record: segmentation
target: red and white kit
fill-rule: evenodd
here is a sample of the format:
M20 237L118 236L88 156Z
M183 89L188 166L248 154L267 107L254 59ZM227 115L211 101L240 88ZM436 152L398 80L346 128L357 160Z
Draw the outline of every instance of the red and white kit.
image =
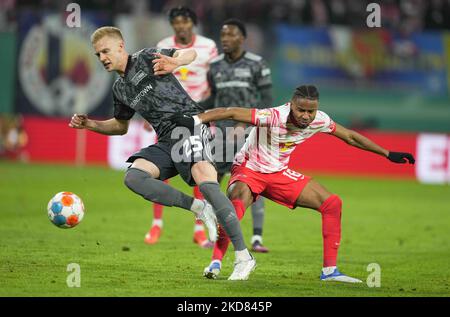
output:
M201 101L209 96L209 88L207 78L207 73L209 69L209 62L218 55L217 47L214 41L200 35L194 34L192 42L188 45L184 46L175 42L175 36L171 36L163 39L157 44L157 48L174 48L178 49L193 48L197 51L197 57L193 62L188 65L182 66L176 69L173 73L180 82L183 87L194 101Z
M317 111L316 117L308 127L304 129L297 127L290 115L290 102L278 107L252 110L252 122L255 126L250 133L244 145L235 157L229 186L238 180L248 184L255 196L260 194L276 202L294 209L296 199L311 178L288 168L290 156L298 144L300 144L318 132L331 133L335 131L336 127L335 123L325 112Z

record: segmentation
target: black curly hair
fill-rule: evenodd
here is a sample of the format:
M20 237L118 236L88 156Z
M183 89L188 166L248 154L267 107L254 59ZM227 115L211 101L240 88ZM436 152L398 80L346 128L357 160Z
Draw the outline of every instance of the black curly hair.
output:
M187 7L182 6L178 6L171 9L168 14L170 23L177 17L180 16L186 17L191 19L194 25L198 24L197 23L197 17L195 12L189 8Z
M318 100L319 98L319 92L315 85L302 85L298 87L297 87L294 92L294 97L301 98L305 98L311 100Z

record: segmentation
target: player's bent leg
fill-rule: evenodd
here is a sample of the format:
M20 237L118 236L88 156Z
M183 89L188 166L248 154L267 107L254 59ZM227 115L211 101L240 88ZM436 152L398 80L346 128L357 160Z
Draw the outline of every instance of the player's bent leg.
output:
M322 217L323 254L323 266L320 279L323 281L336 281L352 283L360 283L360 280L342 274L337 268L337 256L341 238L341 225L342 201L338 195L333 195L315 180L311 180L305 187L297 200L296 205L317 210L321 213Z
M124 182L127 187L137 194L141 196L145 199L166 206L176 206L191 211L194 198L186 195L160 180L154 179L159 176L159 170L156 165L144 159L137 159L127 171L125 177Z
M213 165L206 161L201 161L193 165L191 169L192 176L207 201L212 205L215 210L216 215L219 222L224 228L231 240L236 251L243 251L247 249L243 240L241 229L232 204L225 194L221 192L219 183L217 181L217 173Z
M216 220L214 212L209 204L201 200L195 199L172 187L163 181L154 178L160 175L160 169L153 163L142 158L137 158L132 165L127 171L124 181L127 187L147 200L166 206L176 206L192 212L199 218L205 221L213 222L213 226L215 229Z
M297 197L296 206L308 208L318 210L325 200L332 195L326 188L312 178L305 186L298 198Z

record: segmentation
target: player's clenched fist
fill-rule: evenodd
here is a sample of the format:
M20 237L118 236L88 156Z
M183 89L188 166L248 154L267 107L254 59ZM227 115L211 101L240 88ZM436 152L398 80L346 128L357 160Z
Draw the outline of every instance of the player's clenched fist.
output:
M74 114L71 119L69 126L70 127L78 129L83 129L87 127L88 118L87 115L83 114Z

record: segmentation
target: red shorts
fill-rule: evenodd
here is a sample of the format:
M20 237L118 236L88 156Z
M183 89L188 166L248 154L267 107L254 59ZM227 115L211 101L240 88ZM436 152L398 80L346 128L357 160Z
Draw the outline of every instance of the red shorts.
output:
M253 200L255 201L258 195L260 195L280 204L288 207L292 209L295 208L295 204L302 191L311 178L310 177L289 169L274 173L259 173L240 165L233 165L231 171L231 177L228 186L229 188L234 182L239 181L248 185L253 194Z

